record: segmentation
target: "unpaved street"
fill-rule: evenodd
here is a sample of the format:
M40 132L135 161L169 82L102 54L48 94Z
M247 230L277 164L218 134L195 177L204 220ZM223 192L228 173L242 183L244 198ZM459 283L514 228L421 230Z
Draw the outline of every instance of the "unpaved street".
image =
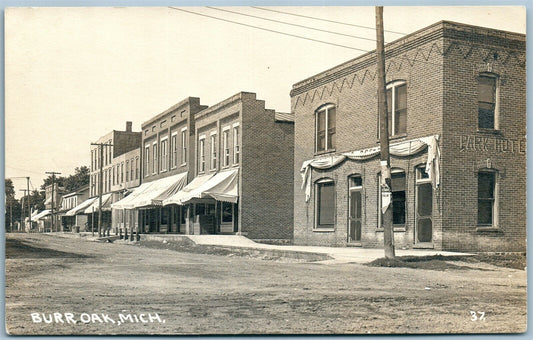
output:
M299 263L240 257L186 253L121 244L89 242L82 239L35 234L14 234L6 236L6 324L10 334L254 334L277 333L290 334L313 333L448 333L523 332L526 324L526 272L483 264L459 263L467 268L442 271L402 268L377 268L356 264L341 264ZM50 323L44 322L52 313L61 313ZM66 319L65 312L69 314L76 323Z

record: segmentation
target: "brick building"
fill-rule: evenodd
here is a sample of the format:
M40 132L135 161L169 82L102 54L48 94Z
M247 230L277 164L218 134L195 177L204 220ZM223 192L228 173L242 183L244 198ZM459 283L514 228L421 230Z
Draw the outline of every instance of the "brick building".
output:
M293 185L292 168L293 161L294 127L292 115L280 113L265 108L265 101L257 100L255 93L241 92L223 101L199 112L195 116L195 127L194 178L184 189L163 201L163 205L171 209L188 211L181 215L184 232L190 234L241 234L253 239L274 242L285 242L292 239L293 200L291 191L286 189Z
M448 250L475 251L526 251L526 128L525 35L443 21L406 36L386 45L386 73L392 176L392 202L395 243L397 247L423 247ZM379 178L380 174L376 71L376 57L373 51L295 84L291 92L291 106L295 116L294 243L301 244L346 246L382 247L383 241Z

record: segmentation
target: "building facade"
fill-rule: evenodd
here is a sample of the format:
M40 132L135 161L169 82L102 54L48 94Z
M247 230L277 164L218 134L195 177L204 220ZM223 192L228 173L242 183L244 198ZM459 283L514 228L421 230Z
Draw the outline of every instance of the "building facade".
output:
M80 230L85 230L88 224L87 215L83 214L68 216L66 213L77 206L84 201L89 198L89 187L87 185L79 189L74 192L69 193L62 196L60 209L62 230L72 230L76 226L80 227Z
M409 248L415 247L467 251L526 251L526 144L525 35L449 22L440 22L388 44L385 49L389 132L392 174L392 195L389 209L393 209L394 236L396 247ZM375 247L382 247L383 237L380 181L379 126L377 109L376 54L371 52L295 84L291 92L291 106L295 116L294 243L299 244Z

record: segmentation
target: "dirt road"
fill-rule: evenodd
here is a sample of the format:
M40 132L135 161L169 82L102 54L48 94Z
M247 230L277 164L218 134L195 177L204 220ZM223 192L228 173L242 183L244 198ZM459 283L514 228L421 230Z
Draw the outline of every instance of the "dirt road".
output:
M248 258L187 253L120 244L102 243L37 234L15 234L6 236L6 326L11 334L224 334L399 333L453 333L524 332L526 323L526 272L483 264L461 263L462 269L441 271L404 268L378 268L355 264L290 263Z

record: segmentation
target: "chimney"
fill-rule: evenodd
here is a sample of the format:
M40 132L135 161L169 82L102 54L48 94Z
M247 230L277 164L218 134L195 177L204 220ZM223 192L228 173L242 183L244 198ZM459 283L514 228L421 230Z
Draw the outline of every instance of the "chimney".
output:
M126 132L132 132L132 123L131 121L127 121L126 124Z

